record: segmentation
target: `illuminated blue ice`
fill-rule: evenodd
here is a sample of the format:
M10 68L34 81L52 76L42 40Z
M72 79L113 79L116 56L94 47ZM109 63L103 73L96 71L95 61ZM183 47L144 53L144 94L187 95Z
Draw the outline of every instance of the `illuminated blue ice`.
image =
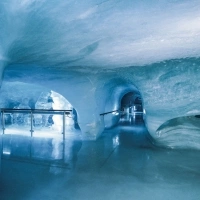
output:
M196 153L192 157L190 152L200 150L200 98L199 94L200 82L200 14L199 10L200 4L199 0L146 0L142 1L132 0L89 0L81 1L67 0L69 1L59 0L55 2L47 0L1 0L0 5L0 73L1 77L0 102L0 108L14 108L18 102L24 106L24 100L28 97L30 108L37 100L41 93L52 91L62 96L69 104L62 105L62 109L73 108L76 115L77 126L80 128L82 140L95 142L96 139L101 137L106 128L112 128L120 122L119 112L123 96L130 92L134 93L135 97L140 94L143 102L145 124L153 144L160 147L174 149L172 162L170 160L171 150L155 158L157 165L153 170L158 174L150 173L152 182L159 180L161 187L156 198L164 199L158 195L163 192L165 187L177 189L175 185L189 177L195 188L199 186L199 182L194 179L199 176L196 170L200 163L194 162L194 169L190 165L198 157ZM172 185L169 178L167 185L162 182L168 174L173 175L171 166L182 153L183 149L187 149L185 156L191 156L191 163L187 165L187 160L178 160L175 166L178 174L179 170L190 175L178 177ZM184 191L181 197L190 198L186 190L187 186L194 192L192 198L199 196L187 180L179 189ZM114 159L114 167L108 167L108 171L114 170L113 174L121 171L123 167ZM148 157L144 152L139 150L139 154L145 160L144 165L156 166L154 162L148 162ZM53 127L61 132L60 118L54 118L57 125ZM170 163L170 170L163 174L161 168ZM58 157L59 143L55 141L50 146L54 144L57 148L54 155ZM110 139L117 145L120 140L116 137ZM168 162L160 163L164 156L168 157ZM68 120L69 126L74 126L74 120ZM122 196L111 196L116 199L123 199ZM132 152L136 159L140 163L136 153ZM93 152L93 147L84 153ZM148 193L145 185L144 197ZM123 163L123 155L118 159ZM171 199L171 193L165 198ZM58 102L56 109L60 109ZM176 198L180 193L175 193ZM145 170L147 177L149 172ZM144 176L140 173L139 178ZM5 154L10 152L5 150ZM84 189L79 194L83 194ZM2 135L0 141L1 146Z
M1 71L6 66L5 76L3 80L15 85L21 83L24 88L28 88L28 84L33 84L32 90L37 90L37 86L56 91L62 95L76 108L79 118L79 124L86 137L95 138L99 136L107 124L111 124L116 121L104 119L98 115L119 107L120 101L125 92L133 91L136 86L142 96L146 113L146 123L152 138L159 139L163 135L155 133L157 129L168 120L178 117L199 115L199 100L198 95L199 81L199 56L200 52L199 21L200 16L198 8L200 4L197 0L189 1L141 1L95 1L89 0L84 2L62 1L55 3L47 1L25 0L19 2L12 0L8 2L4 0L0 4L1 13L0 22L1 29L0 38L0 55ZM190 147L194 146L188 135ZM176 148L176 141L172 145Z

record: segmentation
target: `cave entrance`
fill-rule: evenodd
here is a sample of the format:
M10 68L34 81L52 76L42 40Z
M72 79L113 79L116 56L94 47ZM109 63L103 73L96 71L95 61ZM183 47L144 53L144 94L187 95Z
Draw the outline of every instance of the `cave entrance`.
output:
M128 92L122 97L121 102L120 112L121 114L119 123L122 124L128 124L143 123L143 107L141 95L133 92Z

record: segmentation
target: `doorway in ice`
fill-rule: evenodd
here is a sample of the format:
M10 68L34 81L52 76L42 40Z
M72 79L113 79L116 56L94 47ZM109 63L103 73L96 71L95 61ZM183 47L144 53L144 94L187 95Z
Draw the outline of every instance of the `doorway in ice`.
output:
M143 123L143 107L141 95L137 93L133 92L128 92L123 96L121 100L120 113L121 114L120 117L119 124L129 125L133 125L139 123Z

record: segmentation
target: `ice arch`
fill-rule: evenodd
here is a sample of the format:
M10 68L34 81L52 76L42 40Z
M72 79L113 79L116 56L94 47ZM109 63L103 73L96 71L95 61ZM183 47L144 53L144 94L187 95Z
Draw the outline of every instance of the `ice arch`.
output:
M72 115L66 117L65 122L66 131L72 130L78 127L78 122L76 114L75 110L69 101L57 92L53 91L48 88L31 84L20 82L3 82L1 89L0 96L0 108L17 109L27 109L58 110L72 110ZM50 114L34 114L34 125L46 127L51 124L52 130L62 132L63 124L63 120L61 115L52 115L52 124L49 121ZM21 123L15 119L16 123ZM23 121L22 124L23 126Z
M128 92L122 97L121 102L121 114L120 121L121 123L125 123L130 125L132 124L133 126L133 122L139 121L142 122L144 118L143 117L143 105L141 95L138 93L132 92Z
M17 65L10 65L5 68L3 82L21 82L25 84L32 84L38 86L43 86L57 92L67 99L73 106L76 109L80 128L85 138L94 139L102 132L104 128L103 124L100 119L99 113L97 107L98 107L95 98L95 94L96 88L99 83L97 80L94 84L88 76L83 76L83 73L76 70L69 70L64 67L53 67L30 65L24 65L21 64ZM31 87L26 90L31 89Z
M99 111L102 115L105 129L106 128L110 128L114 126L119 122L120 116L117 112L111 112L114 111L120 111L121 109L121 101L124 95L131 92L133 93L135 97L140 96L140 92L139 91L133 83L129 82L124 79L118 78L114 78L105 83L103 87L96 92L96 99L97 103L99 106Z

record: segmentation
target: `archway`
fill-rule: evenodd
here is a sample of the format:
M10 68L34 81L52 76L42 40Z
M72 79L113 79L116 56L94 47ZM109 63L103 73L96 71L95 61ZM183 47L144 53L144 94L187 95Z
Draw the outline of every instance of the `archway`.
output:
M47 88L25 83L11 83L4 83L1 89L0 108L5 111L6 109L10 111L4 114L4 126L8 126L9 128L14 127L21 129L21 134L28 129L30 130L31 120L31 116L29 112L33 112L33 127L39 131L44 133L47 132L56 134L56 130L62 132L63 127L63 119L62 112L67 111L65 122L65 126L66 130L79 129L77 113L75 109L69 101L64 97L60 94L54 91ZM60 113L57 112L60 111Z
M99 103L101 106L101 114L99 115L103 116L104 123L105 125L105 129L109 129L117 125L123 121L126 121L124 117L125 114L132 113L137 117L141 117L141 120L143 120L143 104L142 97L139 90L138 89L134 84L126 81L127 80L121 79L111 79L113 80L109 80L109 82L105 84L104 91L97 96L100 96L104 98L101 98L101 102Z
M4 82L0 94L0 102L2 122L3 143L2 152L4 156L15 157L19 157L23 159L37 159L52 161L66 161L68 155L70 155L71 147L73 145L75 137L79 137L81 132L77 123L77 116L76 111L67 99L60 94L47 88L31 84L19 82Z

